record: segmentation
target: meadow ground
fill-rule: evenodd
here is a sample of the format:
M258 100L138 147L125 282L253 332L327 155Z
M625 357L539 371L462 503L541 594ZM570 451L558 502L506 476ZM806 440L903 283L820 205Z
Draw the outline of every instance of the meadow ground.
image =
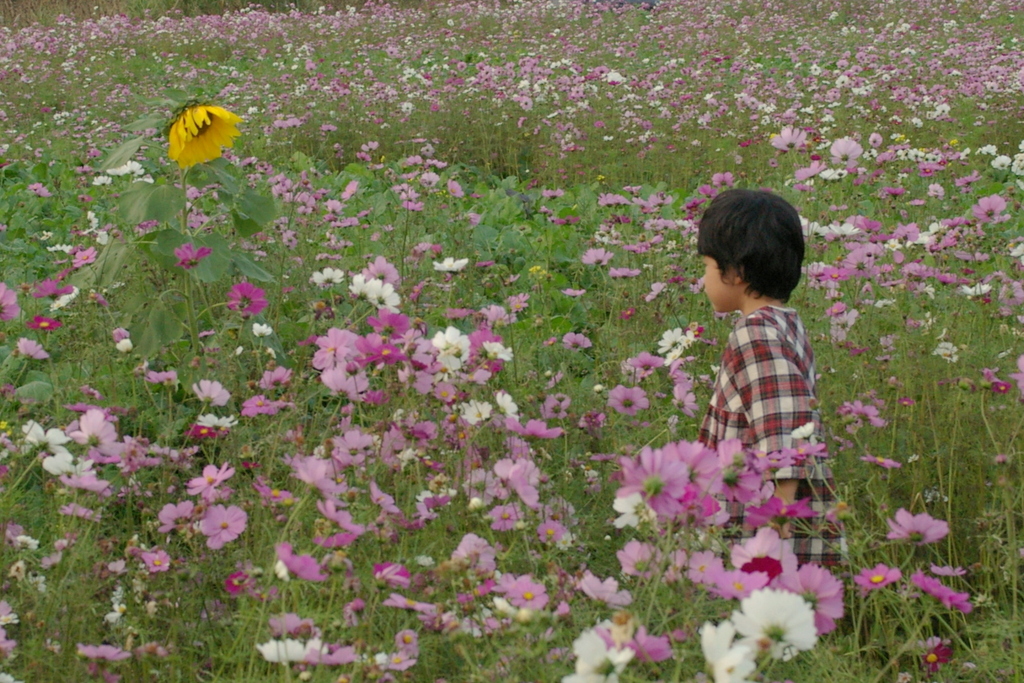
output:
M663 1L653 8L562 2L375 4L235 9L211 16L202 3L36 4L0 3L0 500L0 681L750 681L1024 681L1022 432L1024 389L1024 7L1014 0L796 3ZM802 214L809 253L794 299L816 351L824 444L762 457L694 443L733 316L715 315L704 296L696 224L707 202L727 187L772 188ZM797 566L776 534L787 512L760 509L764 524L752 542L725 538L715 501L729 496L763 509L772 468L826 452L839 484L832 517L845 525L849 559L839 567ZM201 143L169 148L167 124L185 110Z

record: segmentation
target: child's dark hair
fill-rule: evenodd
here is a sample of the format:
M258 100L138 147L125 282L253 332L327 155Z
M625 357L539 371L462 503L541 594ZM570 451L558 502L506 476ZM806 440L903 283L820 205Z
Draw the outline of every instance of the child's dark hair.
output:
M781 197L770 192L741 189L730 189L719 194L711 202L705 211L699 225L698 240L698 254L714 259L723 275L732 272L749 284L747 292L786 302L799 281L805 248L800 218L795 208Z

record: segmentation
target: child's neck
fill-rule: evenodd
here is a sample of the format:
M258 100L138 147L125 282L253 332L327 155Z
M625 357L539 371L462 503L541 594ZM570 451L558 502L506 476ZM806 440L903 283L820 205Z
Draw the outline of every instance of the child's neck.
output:
M745 317L762 308L770 306L782 306L783 302L781 300L754 294L748 294L744 293L741 302L740 310Z

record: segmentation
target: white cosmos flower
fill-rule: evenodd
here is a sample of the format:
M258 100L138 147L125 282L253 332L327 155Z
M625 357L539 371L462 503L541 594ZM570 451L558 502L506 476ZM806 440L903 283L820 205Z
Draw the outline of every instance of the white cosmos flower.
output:
M997 170L1004 170L1010 167L1013 160L1009 156L1003 155L995 157L991 163L992 167Z
M757 669L753 651L747 646L734 644L735 629L732 623L727 621L717 626L707 621L700 630L702 651L711 670L715 683L749 683L747 676Z
M35 420L31 420L22 426L22 430L25 435L25 442L44 449L54 453L67 450L62 446L72 440L60 429L52 428L44 431L42 427Z
M508 416L517 416L519 413L519 408L510 394L504 390L500 390L495 393L495 401L499 410L504 414Z
M468 357L470 346L469 338L454 326L448 326L444 332L437 332L431 340L432 345L438 350L438 361L449 371L455 371L461 369L464 358Z
M490 418L493 409L490 403L473 400L464 403L459 406L460 416L468 423L474 426Z
M731 620L737 632L744 637L737 643L756 651L768 653L771 657L785 661L792 659L798 652L813 649L817 640L813 609L801 596L788 592L766 588L755 591L741 601L740 610L734 611Z
M252 332L255 337L260 338L266 337L273 334L273 330L271 326L263 324L257 323L253 323L252 328Z
M635 492L627 496L615 497L612 508L621 515L614 522L615 527L621 529L627 527L637 527L641 521L653 521L656 517L654 511L648 506L639 492Z
M460 272L468 265L469 259L455 259L451 257L446 257L443 261L437 262L433 262L433 267L436 272L449 272L451 273Z
M344 281L345 275L343 270L328 267L313 273L310 279L312 283L322 286L329 286L333 284L339 284Z
M966 296L982 296L992 291L992 285L983 283L980 283L974 286L961 286L958 288L958 292Z
M380 279L374 278L367 280L361 273L353 276L349 289L351 293L360 298L364 298L379 308L384 308L394 313L399 312L398 306L400 302L400 298L392 285Z
M196 419L196 425L218 429L230 429L236 426L238 422L237 417L232 416L224 417L220 417L213 414L205 414Z
M320 639L314 638L306 641L287 638L278 640L272 639L266 643L255 645L266 661L286 664L292 662L303 662L310 653L319 653L323 651L324 645Z
M561 678L563 683L618 683L619 675L636 653L628 647L610 648L593 628L582 633L573 643L573 651L576 656L575 674Z
M492 360L512 361L513 356L512 351L498 342L484 342L482 346L487 357Z
M958 361L957 347L953 343L944 341L939 343L935 350L933 350L932 355L940 356L949 362L954 363Z
M130 174L132 175L139 176L143 175L145 171L141 164L136 161L132 160L121 166L107 170L106 173L110 176L118 177Z
M80 475L92 469L93 461L87 459L76 462L74 456L67 450L61 447L60 451L46 457L42 461L42 466L45 471L55 476L60 476L65 474L76 475Z

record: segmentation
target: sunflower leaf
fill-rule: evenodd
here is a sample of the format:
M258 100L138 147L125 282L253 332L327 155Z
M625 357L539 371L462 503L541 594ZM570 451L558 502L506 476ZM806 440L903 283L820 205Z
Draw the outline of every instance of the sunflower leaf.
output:
M167 185L158 185L142 182L135 182L130 189L121 195L120 204L120 213L129 224L134 225L151 220L156 220L173 224L179 216L185 205L185 199L180 189Z
M268 224L277 216L276 205L273 199L260 194L247 188L237 197L237 207L240 214L254 221L263 227Z
M231 253L231 260L236 269L243 275L258 281L265 282L275 281L273 275L258 265L250 258L246 255L235 251Z
M161 130L165 127L167 118L164 114L152 113L133 121L124 128L130 131L137 132L144 131L148 129L154 129Z
M98 170L103 171L122 166L132 159L139 149L148 143L144 137L140 136L127 141L123 143L109 153L107 157L99 166Z
M171 309L167 307L161 302L157 301L150 310L148 318L145 323L141 322L133 331L132 338L140 339L135 350L143 357L152 357L163 347L180 340L185 330L184 326Z

